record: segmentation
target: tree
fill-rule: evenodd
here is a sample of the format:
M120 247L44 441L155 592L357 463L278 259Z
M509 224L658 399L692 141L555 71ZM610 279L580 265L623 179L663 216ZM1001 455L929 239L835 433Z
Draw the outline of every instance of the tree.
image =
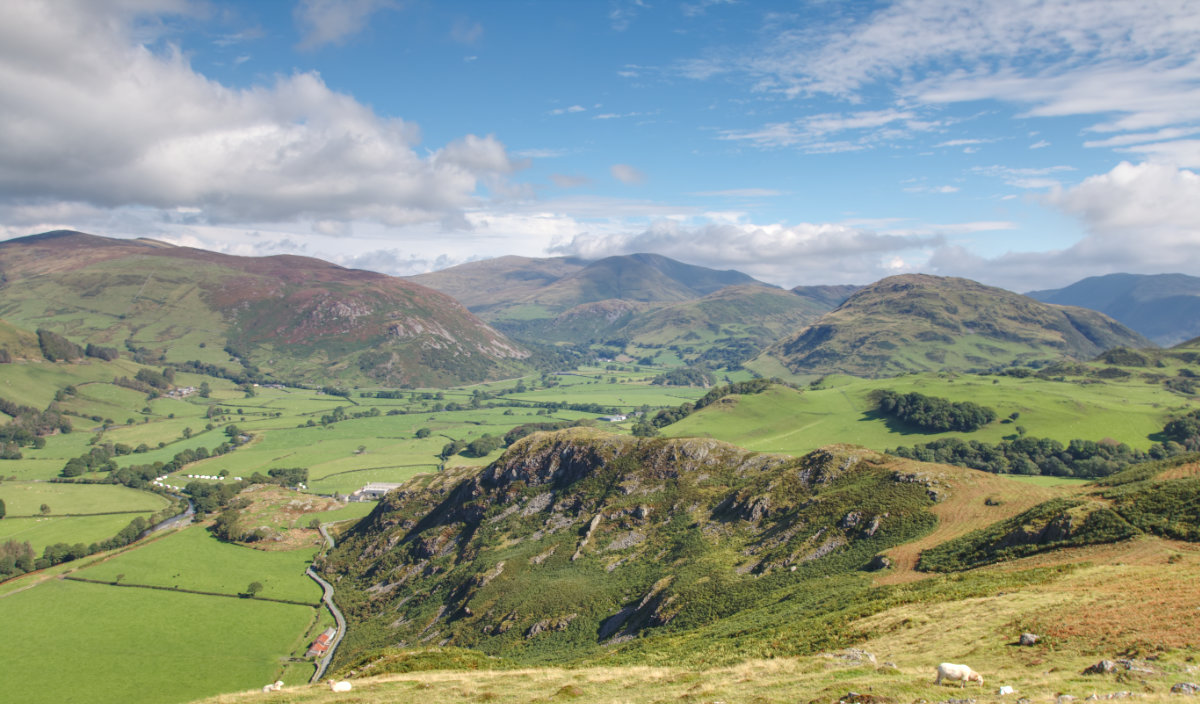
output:
M247 587L244 593L246 597L254 598L263 589L263 585L257 581L252 581Z
M422 439L427 438L431 435L431 431L428 427L424 427L417 430L415 434L415 438Z
M0 519L3 519L6 514L6 507L4 501L0 498Z
M50 505L43 503L40 507L40 512L44 515L49 514L51 511Z

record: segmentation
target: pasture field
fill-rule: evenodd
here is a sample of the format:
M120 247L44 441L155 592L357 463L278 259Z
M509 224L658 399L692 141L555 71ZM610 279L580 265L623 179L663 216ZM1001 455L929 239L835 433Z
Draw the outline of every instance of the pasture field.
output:
M73 545L81 543L85 546L112 538L139 516L149 519L154 512L94 516L27 518L7 518L0 522L0 542L11 540L30 543L36 554L40 556L47 546L62 543Z
M320 601L321 589L303 573L312 557L313 550L279 551L265 551L222 542L211 536L203 526L195 525L77 571L78 577L113 582L121 575L120 583L171 587L224 594L235 596L245 591L249 584L256 581L262 584L261 597L298 601L314 604Z
M313 617L313 608L272 602L83 583L51 579L32 588L0 597L0 619L4 624L4 638L0 640L0 658L4 663L5 700L27 704L57 704L64 702L171 704L226 691L258 687L277 678L282 669L280 656L294 651ZM312 668L289 675L290 684L305 682Z
M45 503L51 507L51 515L96 513L118 511L144 511L152 513L168 506L168 500L157 494L116 485L82 485L39 482L1 482L0 487L0 497L6 504L8 518L25 515L41 515L40 506Z
M153 514L169 505L167 499L156 494L113 485L78 485L41 482L5 481L0 484L0 499L4 500L8 515L0 524L0 541L29 542L39 556L46 546L61 543L86 545L112 538L138 516L149 519ZM40 508L44 504L50 507L51 513L42 516ZM64 515L69 514L93 514L119 511L110 515Z
M825 380L820 386L800 391L777 387L760 394L728 397L662 430L671 437L708 436L760 451L801 454L831 443L848 442L880 450L927 442L942 437L961 437L992 443L1017 435L1019 426L1032 436L1053 438L1065 444L1073 439L1099 440L1110 437L1140 449L1148 448L1167 420L1198 406L1194 402L1143 381L1112 381L1084 384L1036 379L964 375L950 378L934 375L908 375L887 379L874 380L838 377ZM992 407L1000 419L975 432L925 433L880 416L867 396L875 389L890 389L904 394L910 391ZM1015 421L1004 422L1014 412L1020 415Z

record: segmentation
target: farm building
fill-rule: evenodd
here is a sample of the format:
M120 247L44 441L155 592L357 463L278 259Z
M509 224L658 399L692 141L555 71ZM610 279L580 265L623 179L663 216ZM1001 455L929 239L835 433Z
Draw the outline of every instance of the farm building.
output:
M352 493L349 497L350 501L364 501L381 499L386 493L403 485L399 483L369 483L359 490Z
M322 634L317 637L306 653L306 657L320 657L327 651L336 632L335 628L328 628Z

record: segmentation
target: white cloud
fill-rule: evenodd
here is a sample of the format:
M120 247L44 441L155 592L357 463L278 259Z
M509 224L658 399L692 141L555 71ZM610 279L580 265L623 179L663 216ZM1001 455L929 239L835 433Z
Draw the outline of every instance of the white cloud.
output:
M131 39L135 13L107 14L98 2L55 3L53 11L40 2L7 2L8 21L0 25L0 154L0 203L68 201L103 207L198 208L212 222L370 220L394 225L444 220L477 203L480 183L501 191L503 177L519 167L495 138L467 135L426 156L418 155L419 129L403 120L381 117L349 96L330 90L316 73L277 76L272 83L235 90L197 73L178 49L155 53Z
M1074 171L1074 167L1063 165L1059 165L1047 167L1019 168L996 165L982 167L973 167L971 171L977 174L1000 179L1009 186L1025 189L1046 189L1060 186L1062 182L1051 176L1055 174Z
M922 120L911 110L884 109L875 111L861 111L847 114L829 113L808 116L791 122L768 124L754 130L724 130L719 139L734 141L745 141L764 148L797 147L808 153L832 153L864 150L883 142L911 137L915 133L934 129L938 123ZM830 137L850 133L839 139Z
M294 11L295 21L302 35L300 47L306 49L313 49L328 44L340 44L366 27L372 15L382 10L395 7L393 0L300 0Z
M550 111L549 114L554 115L572 114L586 111L588 109L578 104L563 108L558 108Z
M629 185L636 185L644 183L646 179L645 174L633 166L626 164L615 164L610 167L611 176L620 182Z
M690 195L704 197L722 197L745 198L754 198L775 197L784 195L784 193L775 189L757 188L744 188L740 189L732 189L695 192Z
M451 38L456 42L467 45L473 45L478 43L482 37L484 32L483 25L477 21L473 21L459 17L453 24L451 30Z
M820 283L866 283L895 272L892 267L897 259L908 254L917 265L925 260L928 249L943 243L941 236L934 234L907 236L879 233L838 224L758 225L727 222L688 226L672 220L662 220L645 230L634 232L582 233L551 248L551 252L593 259L619 254L654 252L695 264L722 269L735 268L767 281L789 286Z
M793 97L828 94L858 101L885 95L911 108L994 99L1023 107L1025 117L1094 116L1091 132L1111 133L1196 125L1200 120L1200 4L1186 0L1086 0L1023 0L1003 3L992 0L895 0L872 12L844 12L829 24L813 25L804 14L769 13L763 27L764 41L751 48L739 47L678 63L680 74L700 81L730 73L747 75L757 89ZM1162 142L1152 151L1161 158L1174 159L1177 146L1190 161L1196 155L1187 144Z
M1065 285L1088 276L1120 272L1139 273L1200 272L1200 174L1162 164L1123 162L1106 173L1090 177L1075 187L1055 190L1041 199L1046 203L1080 220L1087 234L1068 249L1042 252L1010 252L996 258L983 258L955 245L939 248L930 259L930 270L979 279L1019 291Z
M555 186L562 188L573 188L583 186L591 183L591 179L585 176L555 173L551 175L551 179Z

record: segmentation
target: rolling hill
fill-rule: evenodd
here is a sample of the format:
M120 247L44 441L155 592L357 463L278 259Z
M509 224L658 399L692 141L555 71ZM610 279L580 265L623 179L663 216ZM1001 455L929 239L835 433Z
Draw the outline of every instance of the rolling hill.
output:
M1136 347L1153 346L1148 340L1102 314L1088 309L1045 304L1017 294L964 279L912 274L886 278L854 293L839 307L802 330L772 346L764 353L795 375L842 373L872 377L922 371L955 370L980 370L1020 363L1047 362L1066 358L1087 359L1115 346Z
M24 329L47 328L78 342L90 342L131 351L141 360L196 361L239 369L244 364L280 379L337 384L444 385L488 379L519 370L528 353L485 324L448 296L405 280L298 256L239 257L145 240L110 239L69 231L60 231L0 242L0 272L3 276L1 317Z
M1200 277L1177 274L1142 275L1121 273L1086 278L1062 289L1031 291L1027 296L1043 302L1089 308L1104 313L1162 346L1170 346L1200 335Z

